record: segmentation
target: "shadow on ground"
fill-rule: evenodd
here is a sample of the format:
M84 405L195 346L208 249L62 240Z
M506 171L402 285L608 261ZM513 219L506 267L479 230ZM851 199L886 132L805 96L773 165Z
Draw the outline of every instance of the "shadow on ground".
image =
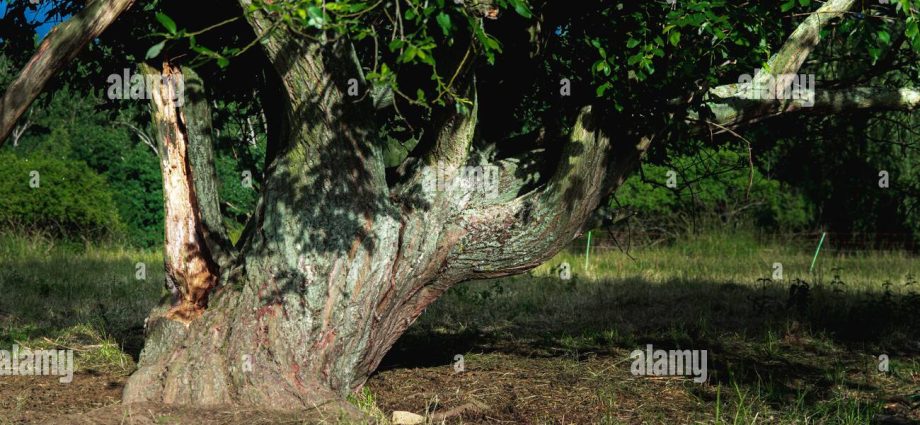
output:
M709 386L685 385L685 392L698 402L714 403L719 396L712 386L757 391L763 402L781 406L821 406L844 390L877 395L878 405L903 403L911 414L920 416L920 398L917 365L920 348L920 296L898 287L875 293L822 286L813 287L805 282L720 282L675 279L661 284L638 278L622 280L565 282L555 279L523 277L496 282L471 282L452 289L425 313L384 359L376 379L386 382L392 373L404 380L414 379L401 371L437 370L447 381L458 379L449 376L457 355L464 355L466 368L485 357L499 355L506 371L524 370L523 359L565 359L590 369L593 362L606 362L602 374L610 379L631 382L629 352L652 344L655 349L707 350ZM881 354L891 359L892 369L904 365L904 379L896 382L878 377ZM856 404L856 415L866 409ZM664 394L645 394L653 399Z

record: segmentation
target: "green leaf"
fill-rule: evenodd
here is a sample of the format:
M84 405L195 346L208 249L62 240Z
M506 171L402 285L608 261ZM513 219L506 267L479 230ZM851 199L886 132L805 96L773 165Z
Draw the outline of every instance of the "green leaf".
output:
M599 97L603 97L603 96L607 89L611 88L612 86L613 85L608 82L600 86L596 89L596 96Z
M171 34L175 35L177 32L177 27L175 21L166 15L158 11L155 15L156 18L165 29Z
M307 8L308 20L307 25L318 29L322 28L325 22L322 9L317 6L311 6Z
M404 41L400 39L393 39L388 45L388 47L391 52L395 52L400 49L405 45L405 41Z
M877 35L882 42L886 44L890 44L890 35L887 31L881 30L877 32Z
M795 0L787 0L786 2L782 4L780 8L782 12L787 12L792 9L795 5Z
M672 31L669 36L669 40L672 45L676 47L679 43L681 38L681 33L678 31Z
M627 42L627 48L631 49L637 46L640 42L639 40L632 38L630 38Z
M445 36L449 36L452 28L451 20L449 15L441 11L436 18L438 24L442 30Z
M916 38L920 33L920 29L918 29L918 25L916 21L912 21L909 19L905 30L905 34L912 39Z
M501 50L499 42L495 39L487 34L484 34L486 35L482 38L482 42L483 42L485 47L491 50L496 50L500 52Z
M520 15L525 18L531 18L532 14L528 6L525 1L521 0L510 0L516 12Z
M159 55L165 45L166 40L164 40L150 47L146 53L145 58L147 59L151 59Z

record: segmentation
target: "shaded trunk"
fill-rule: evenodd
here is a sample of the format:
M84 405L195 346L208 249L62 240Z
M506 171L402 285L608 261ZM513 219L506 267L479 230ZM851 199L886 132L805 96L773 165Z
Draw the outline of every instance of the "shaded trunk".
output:
M361 106L345 99L343 88L355 69L339 48L323 51L314 46L309 53L289 50L292 70L284 80L317 96L291 96L286 103L287 136L266 173L263 195L258 207L236 271L226 274L220 286L198 284L197 277L180 275L168 264L168 273L178 280L183 301L194 314L180 317L176 307L163 306L149 317L147 341L137 371L125 387L125 402L146 401L189 404L243 404L280 408L306 408L337 399L361 385L389 347L375 346L373 328L389 317L380 316L389 310L406 316L392 332L401 333L422 310L409 314L395 308L406 283L396 276L396 265L406 252L400 208L382 191L386 186L379 149L371 143L372 123ZM168 220L178 220L181 248L170 238L172 223L167 222L167 264L183 256L206 260L208 246L191 235L197 213L170 206L171 198L179 204L195 192L184 177L198 178L194 172L169 174L183 167L164 163ZM432 250L438 234L416 233L411 242L429 247L413 254L420 273L431 279L437 269ZM167 116L157 115L159 133L171 134L185 122L180 112L177 128ZM220 273L202 263L196 269L211 279ZM170 159L182 160L182 155L167 151ZM339 73L325 71L326 66L338 67ZM344 79L337 81L330 76L338 74ZM169 135L167 141L183 140Z
M209 295L206 311L186 324L173 319L169 305L151 313L146 342L137 370L125 387L124 402L149 401L182 404L238 404L294 410L342 400L347 394L361 387L396 341L424 310L451 286L466 280L517 274L542 264L580 233L580 227L609 191L606 181L620 183L648 143L625 143L622 151L612 150L608 139L597 132L588 107L576 125L561 165L543 189L520 195L515 178L503 179L497 197L489 198L472 186L446 191L426 185L426 179L458 177L468 162L477 121L475 106L470 114L455 112L443 122L430 151L401 183L389 188L372 118L374 109L371 97L347 96L351 78L364 83L347 43L320 46L278 31L267 37L264 46L287 94L283 101L284 127L274 144L260 199L240 246L239 258ZM260 33L269 26L255 17L252 24ZM620 155L619 160L607 162L608 154Z

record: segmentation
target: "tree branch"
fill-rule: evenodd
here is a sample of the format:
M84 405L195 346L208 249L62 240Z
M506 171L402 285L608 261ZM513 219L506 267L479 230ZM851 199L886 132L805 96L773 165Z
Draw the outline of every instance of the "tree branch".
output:
M537 266L553 256L581 232L583 224L606 197L624 182L626 178L637 166L642 155L650 145L650 139L644 137L637 143L622 142L614 143L598 126L597 117L590 107L585 107L580 113L555 173L542 188L527 193L509 202L486 206L463 213L460 222L466 234L446 262L461 274L461 279L497 277L518 273Z
M134 0L95 0L89 2L82 10L67 21L55 27L45 38L34 55L7 89L0 103L0 147L5 142L16 122L38 96L51 78L68 64L82 49L89 41L97 37L122 13L132 4Z
M159 159L160 153L156 145L151 137L143 131L137 127L125 121L117 121L116 124L122 125L128 128L134 132L138 136L142 143L151 148L154 153Z
M857 0L829 0L816 11L805 19L790 36L778 52L769 59L765 67L768 74L774 76L797 73L809 55L820 42L820 31L831 21L843 15L855 4ZM761 75L765 77L766 73Z
M883 109L911 109L915 107L916 99L912 90L888 91L881 89L862 88L838 91L820 90L805 87L799 92L808 95L801 99L764 99L758 88L766 87L770 94L777 94L777 78L783 86L789 83L782 78L798 73L802 65L820 41L820 32L828 23L841 16L854 6L856 0L829 0L800 24L777 53L770 58L765 66L766 71L758 74L747 84L727 84L710 89L704 104L705 112L690 111L687 120L699 122L704 119L719 127L718 133L728 128L753 123L776 115L802 110L806 107L814 106L808 110L815 112L841 112L845 110L874 108ZM780 91L791 87L779 87Z
M732 128L755 123L771 117L795 112L824 114L863 110L912 110L920 106L920 90L909 88L894 89L863 87L837 90L815 90L813 99L789 99L783 100L761 99L751 99L748 94L733 84L710 89L710 100L706 105L708 109L703 116L695 111L688 114L688 121L695 122L709 121L719 127ZM715 133L722 133L725 128L718 128Z

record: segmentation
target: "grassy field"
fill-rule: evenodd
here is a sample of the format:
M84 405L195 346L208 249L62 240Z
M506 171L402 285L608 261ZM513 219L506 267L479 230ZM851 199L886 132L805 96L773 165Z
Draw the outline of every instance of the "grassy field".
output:
M394 409L447 418L448 423L618 424L649 423L793 423L810 424L917 423L920 419L920 284L913 281L918 271L914 256L901 252L836 253L830 240L816 263L815 273L808 273L815 246L779 240L762 241L747 233L687 237L678 243L631 250L628 255L608 245L595 246L585 269L584 240L527 275L495 281L471 282L455 287L427 310L393 350L362 391L351 398L354 404L379 417L388 417ZM71 385L36 384L36 379L4 377L0 389L0 423L39 420L53 414L79 412L114 403L140 349L145 313L164 296L159 252L56 244L43 238L0 237L0 346L65 347L75 349L79 374ZM707 350L709 380L701 385L686 377L633 376L629 353L648 344L658 349ZM558 266L569 263L573 278L560 280ZM879 355L890 358L888 372L879 371ZM774 279L775 263L782 264L782 279ZM138 266L146 266L146 275L139 279Z

